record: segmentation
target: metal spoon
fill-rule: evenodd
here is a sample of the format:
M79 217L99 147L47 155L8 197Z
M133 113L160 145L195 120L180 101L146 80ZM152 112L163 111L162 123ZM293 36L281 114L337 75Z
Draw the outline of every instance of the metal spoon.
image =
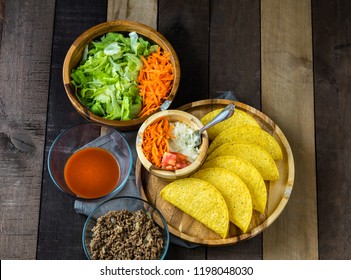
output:
M216 124L225 120L229 118L233 115L235 109L235 105L233 104L229 104L212 120L200 129L195 131L194 133L196 138L197 138L195 146L197 147L197 146L201 145L202 141L202 137L201 136L202 132L206 130Z

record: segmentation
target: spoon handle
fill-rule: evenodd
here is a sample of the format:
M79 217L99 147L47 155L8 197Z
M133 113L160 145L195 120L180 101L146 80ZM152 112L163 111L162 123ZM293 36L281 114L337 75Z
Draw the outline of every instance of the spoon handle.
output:
M233 115L235 109L235 105L233 104L229 104L212 120L203 127L200 129L200 133L201 133L207 129L218 123L227 119Z

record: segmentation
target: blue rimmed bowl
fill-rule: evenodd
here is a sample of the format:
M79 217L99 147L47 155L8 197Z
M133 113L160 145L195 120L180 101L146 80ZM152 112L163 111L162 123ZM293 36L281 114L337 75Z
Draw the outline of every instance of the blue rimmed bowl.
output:
M82 242L84 251L88 259L127 259L131 260L138 259L151 259L164 260L168 250L170 237L167 223L161 212L148 202L140 198L129 196L122 196L110 199L98 205L91 213L88 217L84 225L82 235ZM121 215L116 218L116 215L109 215L109 211L126 211L130 213L136 213L140 211L147 216L152 225L147 227L148 229L143 228L138 219L132 220L125 215ZM99 230L94 229L99 221ZM142 224L149 224L149 222L144 223Z

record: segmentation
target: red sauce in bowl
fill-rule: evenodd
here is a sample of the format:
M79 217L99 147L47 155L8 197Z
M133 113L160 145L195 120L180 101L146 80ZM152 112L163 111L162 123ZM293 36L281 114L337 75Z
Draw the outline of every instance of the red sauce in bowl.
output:
M64 176L66 183L73 193L74 192L78 197L85 198L98 198L109 194L117 185L119 178L119 166L117 161L111 153L105 149L97 147L88 147L74 153L67 161L64 170Z

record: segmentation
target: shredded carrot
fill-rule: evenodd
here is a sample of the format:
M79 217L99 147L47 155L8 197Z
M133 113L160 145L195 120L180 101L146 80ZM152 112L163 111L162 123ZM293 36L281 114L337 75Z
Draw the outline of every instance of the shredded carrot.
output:
M151 53L147 58L142 57L142 59L144 66L140 71L138 78L138 82L139 92L143 99L143 107L140 113L139 112L139 117L148 115L158 109L161 105L167 98L172 87L174 78L173 69L170 59L170 53L161 50L160 46L156 52Z
M173 126L169 124L168 117L161 117L148 126L143 133L143 137L142 148L145 156L150 162L158 167L161 167L161 163L164 152L169 152L168 139L173 137L171 133L173 128Z

